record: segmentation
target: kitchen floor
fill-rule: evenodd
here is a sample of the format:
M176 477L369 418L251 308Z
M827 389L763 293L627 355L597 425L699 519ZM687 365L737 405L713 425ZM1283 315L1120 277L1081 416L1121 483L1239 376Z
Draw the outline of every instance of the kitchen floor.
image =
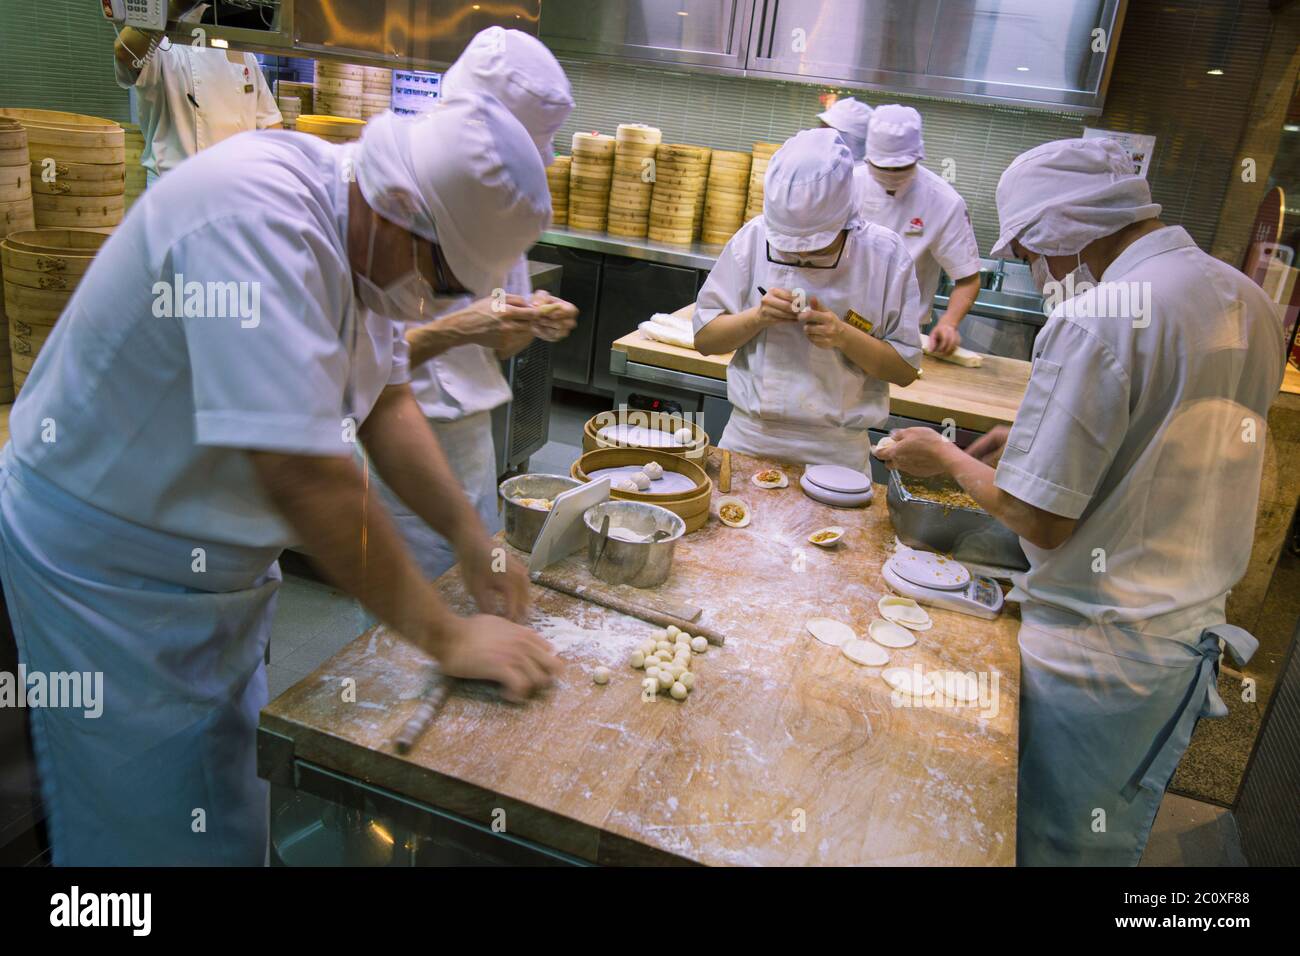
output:
M271 658L268 672L271 698L275 698L313 671L370 625L371 618L352 598L330 586L306 576L286 571L271 637ZM1163 801L1142 861L1142 866L1246 866L1232 813L1219 806L1172 793ZM608 408L608 401L557 391L552 409L549 442L529 460L529 471L565 474L581 450L582 425L595 413Z

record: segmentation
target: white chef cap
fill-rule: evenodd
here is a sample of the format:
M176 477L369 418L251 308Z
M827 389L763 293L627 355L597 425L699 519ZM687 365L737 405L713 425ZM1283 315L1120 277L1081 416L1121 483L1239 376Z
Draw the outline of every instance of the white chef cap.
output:
M837 100L830 108L818 115L818 119L828 127L837 130L848 147L854 162L860 162L865 158L866 140L873 111L868 105L850 97Z
M355 156L355 174L364 199L378 214L426 239L438 242L456 278L476 295L485 296L503 285L510 269L536 241L550 220L551 206L544 167L526 130L500 102L486 94L465 94L441 99L431 111L414 118L385 112L368 122Z
M554 161L553 137L574 108L569 81L559 63L543 43L532 35L494 25L478 33L443 76L441 88L444 96L473 91L489 93L503 103L525 127L534 141L546 166Z
M853 181L853 165L848 147L842 141L835 129L802 130L782 145L773 156L765 175L763 212L768 240L775 249L787 252L807 252L827 247L855 216Z
M913 108L896 104L878 106L872 116L867 142L867 159L874 165L884 168L894 168L908 166L925 157L922 132L922 119L918 111Z
M1014 257L1010 247L1013 238L1035 253L1058 256L1075 255L1096 239L1113 234L1129 224L1158 216L1162 206L1152 203L1148 181L1134 173L1132 159L1116 141L1098 138L1061 140L1045 143L1018 156L1001 176L995 193L1001 231L991 255L995 258Z

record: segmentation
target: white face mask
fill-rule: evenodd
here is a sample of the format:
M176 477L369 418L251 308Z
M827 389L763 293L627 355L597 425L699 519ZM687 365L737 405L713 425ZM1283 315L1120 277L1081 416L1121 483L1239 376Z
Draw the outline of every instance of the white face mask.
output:
M870 175L888 192L896 192L906 187L912 180L917 172L914 165L905 169L898 170L881 168L869 164Z
M373 312L397 319L415 319L420 317L427 308L431 308L435 297L432 286L418 269L418 240L412 234L412 269L382 287L369 278L373 263L376 229L375 222L372 217L365 274L355 274L354 279L358 296L365 307Z
M1071 295L1077 294L1099 283L1091 272L1090 267L1082 261L1081 253L1076 256L1077 266L1065 279L1056 280L1048 268L1046 256L1040 255L1030 263L1031 276L1040 294L1045 294L1049 282L1057 282Z

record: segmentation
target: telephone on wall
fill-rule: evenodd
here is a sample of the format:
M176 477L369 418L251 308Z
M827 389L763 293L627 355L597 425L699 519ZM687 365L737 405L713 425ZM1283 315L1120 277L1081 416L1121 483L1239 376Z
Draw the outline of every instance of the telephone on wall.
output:
M161 32L165 30L167 24L168 4L167 0L100 0L105 17L118 24L144 30Z

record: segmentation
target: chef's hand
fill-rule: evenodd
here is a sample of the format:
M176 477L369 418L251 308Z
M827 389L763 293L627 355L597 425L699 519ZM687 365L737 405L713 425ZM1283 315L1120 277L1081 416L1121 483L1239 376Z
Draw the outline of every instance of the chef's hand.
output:
M780 322L797 321L798 313L793 309L794 293L788 290L777 288L773 288L764 294L758 308L758 317L764 325L773 325Z
M948 473L948 457L956 447L933 429L922 426L891 431L892 444L874 453L888 468L919 477L926 477Z
M494 350L503 350L512 345L518 345L520 337L526 333L530 339L533 334L533 327L539 316L535 308L525 298L515 295L506 295L502 298L488 297L477 300L447 318L458 331L464 343L480 345Z
M483 533L466 544L457 547L457 556L466 586L482 613L499 615L515 621L522 620L528 611L530 594L528 572L522 564L507 554L501 543Z
M970 444L965 450L967 454L991 466L996 467L1002 456L1010 429L1004 425L999 425Z
M539 317L534 326L536 337L548 342L557 342L567 337L575 327L579 311L577 307L571 303L551 295L544 290L537 290L533 293L532 304L538 309Z
M501 686L504 697L513 702L522 702L533 693L550 685L560 666L549 645L533 630L497 616L482 614L458 619L450 626L439 647L437 656L443 672L454 677L495 681Z
M849 327L832 312L823 309L818 297L814 296L809 300L809 308L799 314L799 320L807 337L812 344L820 348L839 348L842 344L844 329Z
M931 350L937 355L949 355L961 345L962 338L957 328L940 321L933 326L929 334Z

